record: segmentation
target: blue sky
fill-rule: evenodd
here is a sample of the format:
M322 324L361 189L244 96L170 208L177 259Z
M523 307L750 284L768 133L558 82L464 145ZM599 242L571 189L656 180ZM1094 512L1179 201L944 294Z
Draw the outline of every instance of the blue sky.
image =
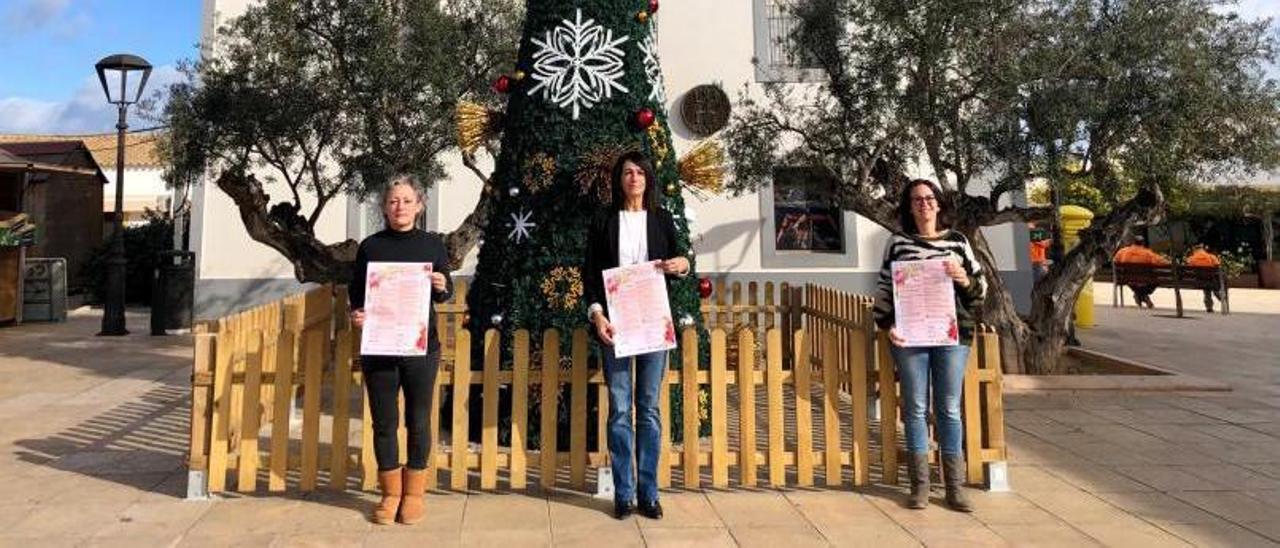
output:
M115 117L112 108L107 105L93 70L94 63L103 56L123 51L147 58L156 68L148 87L151 91L179 78L176 68L177 61L195 57L200 32L201 0L0 0L0 97L0 132L51 133L111 132ZM1280 21L1280 0L1242 0L1237 9L1247 17L1270 17ZM134 119L134 128L147 124L143 121Z
M195 58L200 32L201 0L0 0L0 97L0 132L53 133L112 132L116 115L107 103L92 67L99 59L109 54L125 52L143 56L155 66L147 90L154 90L178 78L176 67L178 60ZM146 125L144 120L130 119L134 128Z

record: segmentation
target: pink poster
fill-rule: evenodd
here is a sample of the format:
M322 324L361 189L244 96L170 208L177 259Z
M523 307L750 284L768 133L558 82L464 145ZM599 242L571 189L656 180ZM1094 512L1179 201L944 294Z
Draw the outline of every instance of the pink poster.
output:
M946 272L945 260L896 261L891 265L894 293L894 302L897 334L906 341L903 346L913 347L930 346L949 346L958 344L959 340L953 280Z
M430 328L431 278L434 266L430 263L369 262L368 266L364 309L365 317L361 340L361 353L367 355L400 356L424 356L427 352L428 329Z
M614 328L614 352L617 357L625 357L657 351L669 350L676 347L676 335L666 289L665 277L657 261L604 270L603 275L611 322Z

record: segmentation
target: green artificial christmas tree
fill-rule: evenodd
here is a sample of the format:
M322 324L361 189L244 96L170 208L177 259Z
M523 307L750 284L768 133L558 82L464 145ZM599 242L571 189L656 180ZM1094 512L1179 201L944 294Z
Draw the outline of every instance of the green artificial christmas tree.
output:
M474 137L494 128L501 130L501 144L495 171L485 192L496 193L494 210L485 231L469 302L471 327L477 336L489 327L501 327L508 341L512 329L529 329L535 341L546 328L560 328L566 341L573 329L587 327L582 274L589 222L611 200L609 173L617 157L628 150L643 150L654 162L661 205L675 216L681 251L691 249L679 168L669 130L654 22L658 0L537 0L528 2L517 66L494 82L495 91L508 96L505 114L493 117L460 111L460 134ZM670 283L673 319L684 328L700 321L696 276Z

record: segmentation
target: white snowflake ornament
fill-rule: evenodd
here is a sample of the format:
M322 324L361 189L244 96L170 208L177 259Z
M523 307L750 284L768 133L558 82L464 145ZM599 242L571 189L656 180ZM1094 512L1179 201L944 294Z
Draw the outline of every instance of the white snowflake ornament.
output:
M514 239L517 244L521 243L524 240L530 238L531 229L536 226L536 223L529 221L533 213L523 209L518 213L511 213L511 220L507 225L513 227L508 236L509 239Z
M532 72L529 76L538 83L527 92L532 96L538 93L561 108L571 107L573 120L578 120L582 108L589 109L604 100L612 97L613 91L630 92L619 81L624 75L624 53L618 46L629 40L628 35L614 39L613 32L591 19L584 21L581 9L577 9L576 21L563 20L562 24L547 32L542 40L535 38L531 41L540 48L534 53Z
M665 105L666 101L663 76L658 53L656 34L651 30L649 36L638 45L642 54L645 76L650 88L648 100L656 103Z

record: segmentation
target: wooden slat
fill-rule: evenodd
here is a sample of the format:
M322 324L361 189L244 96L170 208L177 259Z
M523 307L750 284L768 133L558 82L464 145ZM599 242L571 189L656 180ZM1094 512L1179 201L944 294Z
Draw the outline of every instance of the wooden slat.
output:
M797 486L813 486L812 410L811 405L811 376L812 366L806 345L807 341L803 329L794 333L794 385L796 422Z
M259 457L258 452L258 437L261 421L260 407L262 368L265 346L265 335L260 329L250 334L245 334L250 341L246 358L246 378L244 389L242 418L243 422L243 435L240 448L237 485L237 490L241 492L253 492L256 488ZM261 328L255 316L254 327Z
M232 351L231 374L243 378L245 371L245 351L247 327L246 311L232 316L230 320L230 331L227 338L230 342ZM242 437L242 426L244 386L242 382L238 383L233 382L231 388L231 406L228 424L227 436L229 448L229 452L234 453L238 450ZM228 466L232 468L238 467L238 461L229 459Z
M440 406L442 391L441 373L437 368L437 373L430 388L432 405L429 411L428 423L430 443L427 448L427 461L428 469L426 477L426 489L430 491L438 488L440 468L443 464L444 456L440 448L442 444L439 439L440 427ZM440 354L443 361L443 347ZM438 369L443 365L437 364Z
M511 460L509 481L511 489L524 489L527 485L527 468L526 463L527 429L530 347L529 331L525 330L517 330L514 342L511 422L512 426L510 448Z
M329 487L334 490L341 491L346 489L348 454L348 437L350 429L350 411L349 398L351 383L352 359L352 332L348 329L344 329L336 336L333 390L333 420L332 427Z
M963 390L963 422L965 441L964 448L966 456L967 478L970 483L981 483L983 473L981 454L982 445L981 440L981 429L982 419L979 396L979 383L977 378L978 362L978 345L981 339L975 337L974 346L970 350L965 370Z
M294 332L285 330L277 334L273 405L268 484L268 490L272 492L280 492L286 489L290 428L290 408L292 401L292 379L296 357L299 350L298 340Z
M682 346L683 358L681 366L682 378L682 390L683 456L684 487L688 489L696 489L700 487L700 472L698 464L699 442L699 385L697 381L698 342L696 329L688 328L682 333Z
M217 325L215 348L213 417L211 421L213 425L210 447L208 489L211 494L225 491L228 450L229 423L231 415L231 372L234 349L228 323L220 320Z
M885 483L892 485L896 484L898 480L897 437L898 405L897 383L895 377L894 364L889 351L887 333L880 332L877 338L878 360L879 368L878 383L881 406L881 423L880 421L883 476Z
M985 420L985 430L989 442L987 447L999 451L1001 455L1000 460L1006 460L1005 454L1006 450L1004 419L1002 401L1002 366L1000 352L1000 343L998 334L991 330L987 330L982 336L982 345L981 364L983 372L990 372L994 379L984 384L986 406L983 413Z
M587 362L588 358L587 333L582 329L575 329L573 337L571 375L570 454L571 458L570 473L570 484L575 489L581 490L585 488L586 457L587 391Z
M783 457L785 451L784 442L784 407L782 387L782 331L774 329L767 333L767 377L769 477L770 485L774 487L783 486L786 478Z
M837 362L838 333L830 333L823 342L826 347L824 354L827 358L823 365L824 403L823 407L824 413L825 473L827 486L839 486L842 482L842 465L841 424L838 405L839 397L839 372L836 366Z
M738 379L738 399L740 408L739 421L740 431L739 435L740 443L739 484L745 487L756 486L757 465L756 446L755 398L755 384L754 357L740 350L737 371ZM739 348L754 348L756 334L750 330L739 332Z
M717 330L711 333L711 363L710 378L712 445L712 483L714 487L723 488L728 486L729 470L727 429L728 423L726 369L727 354L726 335L723 330ZM695 340L694 348L696 360L696 331L688 330ZM749 355L745 348L739 348L739 355ZM742 329L741 333L749 333L750 329Z
M373 444L372 415L367 390L363 390L363 376L361 376L361 403L362 411L361 424L362 432L361 437L362 443L360 458L362 473L362 481L361 486L362 490L371 490L376 486L378 469Z
M491 490L497 487L497 465L496 461L498 434L498 385L496 375L499 366L500 352L500 334L495 328L485 332L483 373L481 460L480 489Z
M205 471L207 481L208 473L209 446L211 437L212 386L192 386L192 402L190 412L190 431L188 453L188 469L192 471ZM211 375L216 360L215 335L205 332L194 334L193 347L194 351L192 365L193 376L206 373Z
M671 417L670 398L671 388L669 382L674 372L667 370L663 372L663 378L659 391L659 403L661 420L660 447L657 475L658 488L669 488L671 484L671 476L672 456L670 448L671 442Z
M867 371L872 364L865 362L867 343L867 330L853 332L850 351L850 393L852 397L852 418L853 444L851 448L850 460L853 468L853 481L855 486L865 485L869 478L869 432Z
M557 471L557 426L558 396L560 388L559 381L560 343L559 332L549 328L543 335L542 353L541 414L540 443L540 484L543 488L550 489L555 487Z
M321 375L327 342L326 333L320 329L313 329L303 334L305 358L303 365L305 369L304 382L301 473L299 486L300 490L307 492L315 489L318 473L320 411L322 383Z
M455 490L466 490L468 486L468 476L467 455L469 451L468 435L469 423L468 411L469 407L471 367L471 353L465 349L470 349L470 332L466 329L457 331L457 345L460 350L455 357L455 366L453 374L453 394L451 455L450 466L450 487Z

